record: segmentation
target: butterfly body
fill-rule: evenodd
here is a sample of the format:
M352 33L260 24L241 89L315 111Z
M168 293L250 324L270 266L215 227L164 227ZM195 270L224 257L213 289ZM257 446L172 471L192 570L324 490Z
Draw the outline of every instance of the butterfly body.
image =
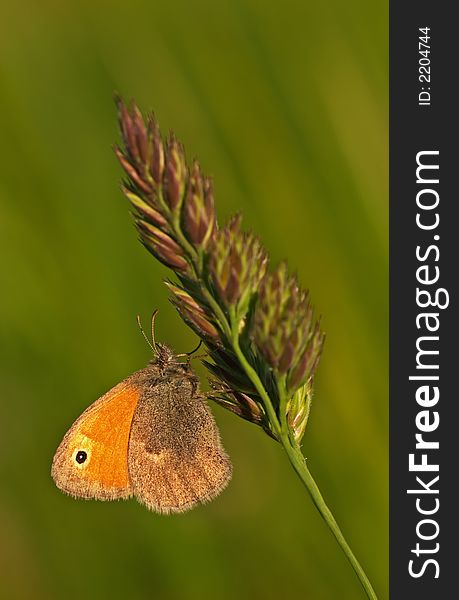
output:
M109 500L134 496L150 509L160 513L182 512L213 498L223 490L231 476L231 464L221 444L218 430L209 408L200 394L198 380L187 363L180 362L169 348L158 344L158 355L145 368L133 374L96 401L78 418L64 437L54 456L51 476L62 491L75 497Z

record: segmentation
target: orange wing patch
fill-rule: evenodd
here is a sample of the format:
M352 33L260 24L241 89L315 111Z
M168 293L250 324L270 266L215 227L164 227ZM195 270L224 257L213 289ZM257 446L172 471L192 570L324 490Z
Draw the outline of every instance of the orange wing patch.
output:
M136 385L130 383L128 379L115 387L90 406L75 422L65 436L55 454L52 467L52 476L57 486L63 491L77 497L107 500L128 497L132 494L129 478L127 457L131 424L140 395L140 391Z

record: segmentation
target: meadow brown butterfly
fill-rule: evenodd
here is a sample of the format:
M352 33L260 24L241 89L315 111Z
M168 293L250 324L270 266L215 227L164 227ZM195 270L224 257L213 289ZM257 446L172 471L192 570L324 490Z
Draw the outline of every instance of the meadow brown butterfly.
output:
M224 489L231 478L232 466L220 440L219 432L211 412L199 390L199 382L188 362L180 362L177 356L166 345L156 344L152 335L154 357L145 368L136 372L116 386L86 409L65 435L54 456L51 474L58 488L71 496L88 499L111 500L134 496L149 509L165 514L185 511L200 503L210 501Z

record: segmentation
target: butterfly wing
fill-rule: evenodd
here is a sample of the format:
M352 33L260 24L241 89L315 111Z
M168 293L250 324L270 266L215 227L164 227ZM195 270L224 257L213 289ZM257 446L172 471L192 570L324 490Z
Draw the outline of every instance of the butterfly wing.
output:
M86 409L65 435L54 456L51 474L58 488L75 497L108 500L128 497L132 495L128 472L128 461L127 461L129 437L133 417L140 395L139 388L128 379L112 389Z
M224 489L231 478L232 466L221 444L218 430L210 410L202 398L194 394L195 387L187 380L160 384L144 389L132 422L128 456L129 475L134 495L150 509L160 513L183 512L200 503L210 501Z

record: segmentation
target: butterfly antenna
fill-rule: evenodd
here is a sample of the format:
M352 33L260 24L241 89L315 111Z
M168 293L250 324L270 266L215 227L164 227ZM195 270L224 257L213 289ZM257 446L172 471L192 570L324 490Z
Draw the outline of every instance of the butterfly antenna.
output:
M151 343L144 331L142 326L140 317L141 316L137 315L137 323L142 335L149 346L155 355L156 355L157 352L154 340L154 338L153 338Z
M151 334L152 344L154 349L154 353L157 354L157 348L155 338L155 323L156 317L159 311L159 309L157 309L153 312L151 320Z

